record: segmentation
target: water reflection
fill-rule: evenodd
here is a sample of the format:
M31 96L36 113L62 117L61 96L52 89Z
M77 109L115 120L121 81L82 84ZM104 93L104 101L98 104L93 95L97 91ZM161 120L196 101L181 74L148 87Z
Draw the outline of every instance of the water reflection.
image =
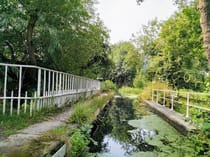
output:
M96 131L92 133L92 138L98 143L94 146L93 142L90 146L90 152L99 154L94 156L120 157L141 156L158 156L160 155L165 156L169 156L173 153L176 157L183 157L184 155L183 151L175 148L180 148L182 141L179 133L167 123L157 116L149 112L144 106L140 106L134 101L130 99L122 99L118 98L113 104L109 110L108 114L105 118L104 121L97 125ZM140 107L140 109L136 107Z
M133 100L129 99L122 99L118 98L114 103L110 109L109 113L104 122L100 124L97 129L92 135L93 139L97 141L97 145L93 145L93 143L90 147L90 152L100 152L107 155L108 156L116 156L125 157L130 156L133 152L142 151L151 151L155 149L156 147L148 144L143 140L145 135L149 133L149 136L155 135L156 133L151 131L147 131L142 129L136 129L130 125L128 125L128 120L134 119L140 116L138 115L140 114L136 115L132 105Z

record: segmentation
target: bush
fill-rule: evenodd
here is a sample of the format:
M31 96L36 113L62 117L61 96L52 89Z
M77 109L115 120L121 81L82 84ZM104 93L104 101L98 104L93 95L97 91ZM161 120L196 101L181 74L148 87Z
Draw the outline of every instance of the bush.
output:
M75 131L70 138L71 147L70 150L70 156L73 157L86 157L88 152L88 147L89 141L86 136L83 133L82 134L80 130L76 129Z
M116 91L117 87L116 88L116 84L115 84L111 81L109 80L107 80L101 83L101 90L102 92L106 92L112 90Z
M205 85L205 89L203 89L207 92L210 92L210 75L206 77L204 85Z
M125 86L119 89L119 93L122 95L139 95L141 93L142 89L129 87Z
M168 90L172 89L170 88L172 87L169 87L166 83L157 81L152 82L148 83L146 87L142 90L142 92L139 96L139 100L151 100L152 98L152 89Z
M142 74L137 74L135 78L134 77L133 86L136 88L144 88L146 84L146 82L144 76L140 75Z

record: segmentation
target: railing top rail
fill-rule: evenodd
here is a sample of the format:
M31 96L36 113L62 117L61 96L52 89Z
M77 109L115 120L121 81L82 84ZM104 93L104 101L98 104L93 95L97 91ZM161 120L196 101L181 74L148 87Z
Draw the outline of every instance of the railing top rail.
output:
M4 63L0 63L0 66L4 66L17 67L33 68L38 69L45 70L58 73L62 74L66 74L80 78L83 78L89 80L93 80L99 82L98 80L93 79L81 76L71 74L67 72L64 72L55 70L42 67L34 65L28 65L14 64Z
M155 89L151 89L154 91L168 92L173 92L177 93L186 94L188 93L192 95L203 95L210 96L210 93L206 93L196 92L189 92L185 91L187 92L182 91L180 92L181 91L169 90Z

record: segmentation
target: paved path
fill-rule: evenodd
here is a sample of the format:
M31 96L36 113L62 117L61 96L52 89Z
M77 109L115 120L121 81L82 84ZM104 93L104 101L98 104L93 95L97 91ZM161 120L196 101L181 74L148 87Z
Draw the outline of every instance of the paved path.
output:
M181 114L177 112L163 106L155 102L150 101L146 100L145 101L146 105L147 104L156 112L161 116L169 123L173 126L180 132L185 135L189 132L192 132L196 130L196 128L188 122L185 121L185 117Z
M68 121L68 119L72 113L72 109L67 109L66 111L54 117L50 120L37 123L26 128L18 131L17 134L12 135L7 138L7 139L0 141L0 153L7 154L13 150L20 148L22 146L30 141L39 137L45 132L46 132L60 126L64 124Z

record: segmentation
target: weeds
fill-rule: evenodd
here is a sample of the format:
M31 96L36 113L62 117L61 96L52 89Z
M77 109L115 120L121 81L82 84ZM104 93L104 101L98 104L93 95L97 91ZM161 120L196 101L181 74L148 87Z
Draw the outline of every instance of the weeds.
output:
M160 82L158 81L154 81L156 82L151 82L147 84L147 85L142 91L139 95L139 99L140 101L145 100L151 100L152 98L152 89L168 90L172 88L170 87L165 83Z
M135 88L124 86L126 87L123 87L119 89L119 93L124 96L134 96L139 95L142 91L143 90L139 88Z
M116 83L115 85L112 81L109 80L107 80L101 83L101 91L104 92L112 91L112 90L116 91L117 89Z
M107 101L111 98L113 94L110 93L110 94L102 96L92 98L91 100L87 101L80 102L75 105L74 108L75 111L74 112L70 117L70 122L72 123L79 124L79 126L83 125L84 124L89 123L95 120L96 118L95 112L99 109L99 110L102 109L106 101Z
M86 157L86 156L88 152L88 147L89 141L87 137L80 131L82 130L77 129L77 131L76 129L70 138L71 148L70 156L75 157Z
M75 107L75 110L73 114L71 115L70 120L71 123L76 123L80 125L84 124L82 123L90 122L91 118L92 111L91 110L87 105L85 105L77 104L79 105Z

